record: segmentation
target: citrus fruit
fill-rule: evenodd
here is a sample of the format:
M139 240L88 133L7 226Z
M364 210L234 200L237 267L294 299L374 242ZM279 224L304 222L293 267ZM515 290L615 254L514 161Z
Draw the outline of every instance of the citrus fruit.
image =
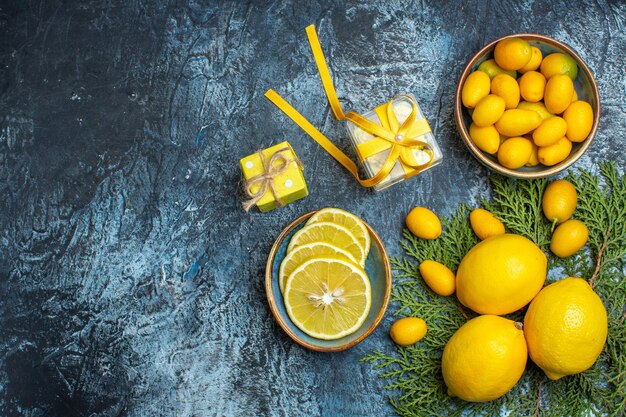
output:
M574 254L584 246L588 239L589 235L586 225L581 220L570 219L559 225L554 231L551 239L550 248L553 253L559 257L562 258L568 257Z
M553 144L543 147L539 147L538 151L538 159L543 165L550 166L556 165L566 159L570 154L572 148L572 144L565 136Z
M463 105L468 108L474 108L480 100L489 94L491 82L489 77L484 71L475 71L469 74L463 86L461 96Z
M576 79L578 74L578 67L574 59L568 55L561 53L552 53L544 58L541 63L540 70L543 75L548 79L555 75L567 75L572 81Z
M469 133L470 137L476 146L483 151L492 154L496 153L500 144L499 136L500 137L499 133L493 125L482 127L477 126L474 122L470 126Z
M446 344L442 357L442 370L444 381L448 388L448 395L455 396L467 401L476 402L491 401L507 393L521 378L527 362L527 348L521 324L495 315L482 315L470 320L458 329Z
M317 242L311 243L296 247L287 253L280 266L279 271L279 285L281 292L284 292L285 283L289 275L299 266L307 260L318 257L330 257L340 259L358 264L358 261L349 253L329 243Z
M540 290L546 278L547 264L547 258L538 246L525 237L513 234L503 234L486 239L474 246L463 258L456 273L456 294L461 303L480 314L492 314L499 315L511 313L523 307L530 302Z
M517 70L522 68L528 64L532 57L532 49L528 42L522 39L513 37L511 38L504 39L498 42L494 50L494 58L497 65L506 70Z
M337 339L353 333L361 327L369 312L371 304L371 289L368 277L362 268L352 263L337 259L316 258L306 261L293 272L288 278L285 286L284 297L285 308L292 322L301 330L310 336L320 339L329 340Z
M287 252L292 251L295 247L304 245L310 243L318 242L329 243L346 251L356 260L360 266L364 266L367 255L359 243L356 237L346 228L331 222L315 222L317 223L308 224L296 232L291 239L287 248Z
M532 54L530 61L523 67L518 70L521 73L525 73L529 71L534 71L538 69L542 61L543 56L541 50L535 46L531 46Z
M306 225L319 222L331 222L343 226L349 230L357 240L363 249L366 255L369 253L371 241L369 232L363 221L353 214L341 209L333 208L325 208L318 211L309 218Z
M500 74L507 74L514 78L518 77L516 71L505 70L498 66L493 58L482 62L479 66L477 70L485 72L491 79Z
M574 93L574 87L572 79L566 75L555 75L548 79L545 87L544 100L544 104L549 112L555 114L559 114L566 110L570 104Z
M494 77L491 82L491 93L497 95L505 100L505 108L508 109L516 108L520 100L520 87L517 82L516 79L507 74L501 74Z
M567 128L566 135L569 140L573 142L581 142L585 140L591 131L594 118L592 109L589 103L579 100L571 103L563 113L563 118L567 123Z
M455 275L448 267L438 262L430 260L425 260L419 264L419 270L422 277L431 290L433 290L436 294L444 296L452 295L455 291Z
M505 103L504 99L494 94L489 94L480 100L476 105L472 114L472 119L477 126L483 127L493 125L502 115L505 110Z
M584 279L568 277L547 286L533 299L526 313L524 321L524 331L531 359L543 370L550 379L557 380L564 376L579 373L591 367L602 351L608 332L607 313L602 301Z
M442 231L441 224L435 213L428 209L423 207L415 207L407 216L405 221L407 227L412 234L420 238L428 240L433 240L440 236Z
M544 103L542 102L531 103L526 101L521 101L517 108L527 110L532 110L536 112L540 115L542 120L545 120L553 116L553 114L549 113L545 107Z
M555 116L543 121L533 132L532 136L534 143L538 146L548 146L553 144L563 137L564 137L568 127L567 123L562 117Z
M533 130L541 124L542 118L537 111L521 109L511 109L505 111L495 124L496 129L503 135L510 137L523 135Z
M398 320L391 326L390 333L391 338L397 345L406 346L415 344L425 336L427 329L426 323L422 318L407 317Z
M532 149L531 155L527 163L526 162L526 166L531 167L535 166L539 164L538 155L538 148L533 142L533 151Z
M505 228L503 223L490 212L481 208L477 208L470 213L469 217L471 228L480 240L484 240L490 237L503 234L505 233Z
M577 192L573 185L568 180L560 179L550 183L544 191L542 198L542 206L543 212L547 219L552 222L561 223L569 219L575 211L577 203Z
M529 160L533 150L533 145L531 141L523 137L512 137L503 142L498 149L497 158L499 163L505 167L511 169L516 169L525 165Z
M538 102L543 100L546 83L546 79L541 73L534 71L529 71L522 75L519 80L520 93L523 99L528 102Z

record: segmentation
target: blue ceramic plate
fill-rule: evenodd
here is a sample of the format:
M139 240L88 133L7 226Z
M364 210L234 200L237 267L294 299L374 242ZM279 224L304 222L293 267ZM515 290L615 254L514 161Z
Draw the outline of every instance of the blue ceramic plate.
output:
M354 346L366 338L376 327L382 318L386 310L390 295L392 281L390 263L384 247L378 235L364 222L370 234L371 240L371 248L365 264L365 270L370 280L372 295L372 300L370 312L363 325L355 333L336 340L323 340L314 338L301 331L291 321L286 311L282 295L279 286L279 267L286 254L286 250L292 235L298 230L303 227L307 219L316 212L309 212L294 221L283 230L271 249L266 268L266 290L269 306L277 322L290 337L299 344L309 349L317 351L330 352L345 350Z

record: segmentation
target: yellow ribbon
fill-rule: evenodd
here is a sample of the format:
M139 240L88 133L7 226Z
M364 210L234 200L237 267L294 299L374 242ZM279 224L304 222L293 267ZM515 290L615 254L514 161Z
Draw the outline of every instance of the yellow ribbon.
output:
M341 164L365 187L371 187L377 185L387 177L399 160L407 178L429 166L433 162L434 154L431 146L425 142L414 139L431 131L425 117L416 121L417 105L411 96L396 96L384 106L380 106L377 110L381 125L377 124L366 118L352 111L344 113L336 93L314 26L310 25L305 29L327 98L334 115L339 120L347 119L366 132L373 135L373 139L357 146L357 151L362 160L368 157L389 149L389 153L381 169L375 175L368 179L361 179L356 164L338 148L294 108L272 89L266 91L265 96L297 124L335 159ZM412 103L412 111L403 123L399 123L393 110L393 101L398 97L405 97ZM413 153L413 149L420 149L429 155L429 160L422 165L417 162ZM385 113L379 113L384 108ZM411 175L406 172L414 171Z
M244 185L244 190L250 199L242 203L243 207L246 212L250 210L265 194L269 188L279 208L285 205L277 195L273 183L274 178L287 170L290 163L295 162L303 171L303 165L297 157L289 159L284 156L283 152L291 151L289 147L278 149L267 161L262 151L257 152L261 160L264 172L247 180ZM259 189L255 192L252 191L253 186L260 184ZM280 162L275 166L275 162Z

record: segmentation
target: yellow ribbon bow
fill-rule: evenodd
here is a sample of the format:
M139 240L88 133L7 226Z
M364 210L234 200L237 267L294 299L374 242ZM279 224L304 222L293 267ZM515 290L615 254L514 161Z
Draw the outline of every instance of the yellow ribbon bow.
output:
M357 150L362 160L390 148L389 154L379 172L367 179L360 179L357 165L338 148L294 108L271 88L264 95L297 124L341 164L365 187L371 187L377 185L387 177L398 161L405 169L405 177L412 176L407 174L407 167L413 170L413 175L427 167L432 163L434 156L432 147L425 142L414 139L431 131L425 118L416 120L417 112L417 106L412 97L404 95L397 96L384 106L377 108L377 112L384 110L385 113L378 113L381 125L377 124L366 118L352 111L345 114L338 99L314 26L310 25L306 29L307 35L326 95L333 113L338 120L347 119L366 132L372 134L374 138L358 146ZM405 97L411 102L412 106L411 112L404 122L400 125L393 110L392 102L398 97ZM413 153L414 149L419 149L429 154L429 160L425 163L419 165Z

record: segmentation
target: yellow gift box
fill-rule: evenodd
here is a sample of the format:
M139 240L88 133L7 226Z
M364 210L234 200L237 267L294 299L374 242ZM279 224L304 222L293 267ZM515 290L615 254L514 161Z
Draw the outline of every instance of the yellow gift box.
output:
M240 159L240 165L245 181L245 192L251 198L243 204L246 212L255 204L262 213L285 205L308 195L308 191L303 174L303 167L288 141L279 144Z

